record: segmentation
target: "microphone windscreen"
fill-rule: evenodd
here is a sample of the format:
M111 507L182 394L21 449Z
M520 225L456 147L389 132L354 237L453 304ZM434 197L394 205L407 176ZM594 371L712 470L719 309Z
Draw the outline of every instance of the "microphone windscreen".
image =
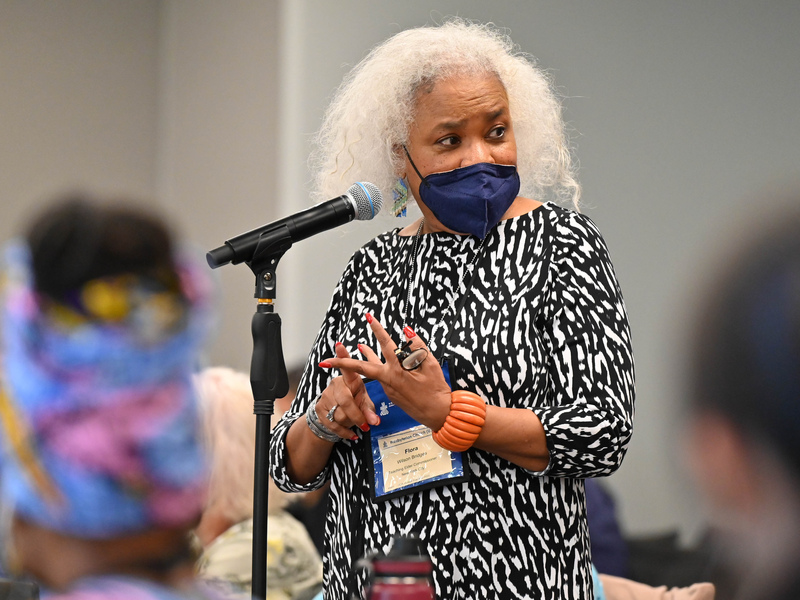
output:
M381 210L383 201L382 194L378 187L371 183L367 182L356 182L348 190L347 195L351 197L354 201L357 209L356 220L371 220Z

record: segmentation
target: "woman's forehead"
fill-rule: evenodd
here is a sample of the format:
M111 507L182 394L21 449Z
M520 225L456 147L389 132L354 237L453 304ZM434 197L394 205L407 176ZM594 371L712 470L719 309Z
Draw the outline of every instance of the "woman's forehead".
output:
M444 89L481 86L498 87L505 91L505 87L497 73L488 70L465 68L450 72L444 72L424 80L417 85L413 91L417 102L435 92L440 92Z
M502 82L493 74L459 74L438 80L429 86L419 89L415 106L417 119L440 121L456 121L476 115L482 115L488 118L494 118L508 111L508 98Z

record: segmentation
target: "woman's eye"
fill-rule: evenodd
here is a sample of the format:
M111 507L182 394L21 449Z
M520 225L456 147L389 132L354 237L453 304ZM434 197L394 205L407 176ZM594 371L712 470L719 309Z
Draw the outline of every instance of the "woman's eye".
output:
M499 126L492 129L489 133L489 137L494 138L501 138L505 135L506 127L504 126Z
M454 136L446 136L448 137L441 138L438 142L439 144L447 146L457 145L459 141L458 137Z

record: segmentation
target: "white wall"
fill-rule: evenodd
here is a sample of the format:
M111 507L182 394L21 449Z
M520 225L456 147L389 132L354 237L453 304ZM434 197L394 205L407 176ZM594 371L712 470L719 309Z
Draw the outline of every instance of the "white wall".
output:
M4 239L16 232L30 213L50 200L52 195L71 188L88 187L99 192L120 193L155 202L155 160L157 144L157 1L149 0L112 3L101 0L74 0L67 2L50 2L46 0L0 0L0 213L0 236Z
M66 190L83 189L101 195L122 196L160 208L201 255L233 235L282 215L275 176L282 145L277 138L279 14L277 1L247 0L128 0L119 3L102 0L0 0L0 189L3 195L0 218L2 240L18 232L29 216ZM252 346L249 329L254 308L252 275L245 267L216 271L220 291L219 318L206 361L248 370Z
M165 0L161 7L160 114L158 193L172 214L183 223L191 239L204 252L222 244L225 239L282 216L284 211L277 196L277 172L283 144L277 134L278 114L278 71L279 17L277 1L239 0L228 2L213 0ZM225 267L213 272L220 289L219 320L207 361L248 371L252 349L250 322L255 309L254 276L245 265Z

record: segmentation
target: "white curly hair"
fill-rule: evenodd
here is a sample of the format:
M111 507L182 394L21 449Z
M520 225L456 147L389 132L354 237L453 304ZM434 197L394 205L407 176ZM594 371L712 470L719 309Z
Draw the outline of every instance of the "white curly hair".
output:
M248 375L227 367L209 367L194 375L194 382L201 411L205 441L210 459L210 471L205 511L214 511L233 523L238 523L253 516L254 481L253 477L256 446L255 419L253 412L254 399ZM268 508L270 513L279 512L289 502L286 494L280 491L270 479Z
M452 18L437 26L426 26L402 31L377 46L346 76L325 113L310 160L315 179L314 197L318 201L338 195L354 181L368 181L377 185L388 199L403 167L403 156L396 150L407 142L409 127L414 118L417 92L421 86L458 74L490 73L498 77L507 92L517 146L518 168L521 180L521 195L540 200L554 200L568 203L579 209L580 187L576 180L559 98L549 78L532 57L517 50L508 35L491 24L478 24L459 18ZM390 210L391 202L384 202L384 212Z

